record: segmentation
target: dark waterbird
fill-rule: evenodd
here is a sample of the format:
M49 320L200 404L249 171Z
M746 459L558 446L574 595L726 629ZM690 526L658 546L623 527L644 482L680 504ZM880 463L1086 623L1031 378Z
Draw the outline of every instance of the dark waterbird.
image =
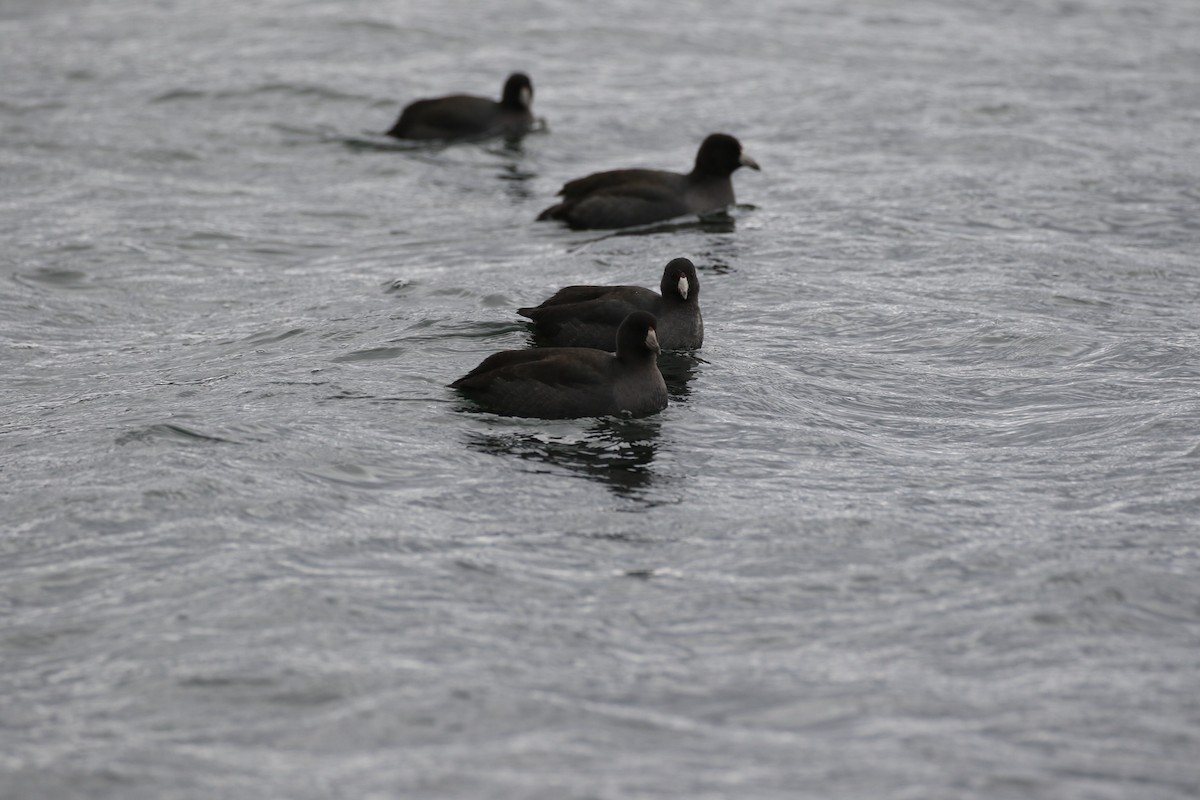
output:
M707 137L699 148L693 170L686 174L646 169L624 169L597 173L566 183L558 193L564 199L540 213L538 220L562 220L574 228L615 228L652 223L688 214L702 215L721 210L733 204L735 199L731 178L732 173L743 166L759 171L759 165L743 151L740 142L731 135L717 133Z
M696 349L702 346L704 329L699 303L699 285L695 266L689 259L680 257L670 261L665 267L660 285L661 295L641 286L602 286L582 285L565 287L537 306L518 309L518 313L530 319L539 341L553 346L584 347L611 350L616 346L618 327L631 312L639 310L650 312L657 318L656 333L662 350Z
M532 81L523 73L514 73L507 78L500 102L485 98L463 95L418 100L405 107L397 121L386 134L397 138L416 140L448 140L503 135L515 138L529 131L535 121L530 108L533 96Z
M489 356L473 370L449 385L485 409L505 415L554 419L619 415L642 416L660 411L667 406L667 388L656 361L659 351L654 316L642 310L628 315L618 330L615 354L592 348L538 348L500 352Z

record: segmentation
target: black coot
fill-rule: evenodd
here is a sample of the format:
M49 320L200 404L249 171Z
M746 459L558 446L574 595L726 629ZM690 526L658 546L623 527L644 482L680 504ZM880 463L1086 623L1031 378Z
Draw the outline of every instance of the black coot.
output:
M517 137L529 131L535 120L530 109L533 93L531 81L524 73L514 73L507 79L500 102L485 98L463 95L417 100L404 108L399 118L386 135L404 139L423 140L447 140L467 138L481 138L498 135Z
M706 214L726 208L736 202L730 175L742 165L759 171L759 165L743 151L741 145L733 136L718 133L708 136L700 146L693 170L687 174L645 169L626 169L597 173L566 183L560 191L562 201L539 214L538 220L562 220L574 228L615 228L652 223L687 214Z
M618 330L616 354L588 348L538 348L500 352L489 356L477 368L449 385L486 409L504 415L551 419L619 415L641 416L658 412L667 406L667 388L657 365L658 346L653 315L640 310L628 315Z
M610 350L615 348L618 328L631 311L642 310L652 313L657 319L656 331L659 344L665 350L692 349L701 347L704 333L703 322L698 301L699 285L695 266L689 259L680 257L670 261L665 267L660 285L661 295L641 286L567 286L537 306L518 309L518 313L530 319L539 340L549 345L571 347L586 347Z

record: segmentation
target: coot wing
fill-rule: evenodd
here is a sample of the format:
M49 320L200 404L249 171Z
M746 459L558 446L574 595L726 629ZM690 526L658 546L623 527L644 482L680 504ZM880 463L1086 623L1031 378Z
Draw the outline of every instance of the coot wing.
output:
M450 385L490 410L502 414L552 419L609 415L619 411L613 392L613 375L616 363L616 357L597 350L567 348L544 348L493 354L473 371Z
M467 374L451 383L449 387L469 391L485 391L499 382L520 383L538 383L557 387L588 386L605 383L611 357L606 353L570 348L533 348L499 352L489 356Z
M617 228L651 223L668 219L690 213L684 192L674 184L657 181L645 181L629 183L598 189L576 200L566 200L558 207L562 210L553 218L561 219L576 227L587 228Z
M525 316L530 316L529 312L539 312L559 306L574 306L574 313L580 313L582 306L613 300L623 302L630 307L626 314L639 309L655 312L660 298L654 291L639 286L625 285L598 286L594 285L578 285L564 287L535 307L520 308L517 312ZM624 319L623 315L617 322L617 325Z
M648 184L669 185L677 183L683 178L679 174L660 170L632 168L607 171L596 173L567 182L558 193L566 200L578 199L594 192L613 189L638 184Z
M412 103L404 109L389 134L401 138L449 138L482 134L488 131L497 116L498 104L490 99L463 95L420 100Z

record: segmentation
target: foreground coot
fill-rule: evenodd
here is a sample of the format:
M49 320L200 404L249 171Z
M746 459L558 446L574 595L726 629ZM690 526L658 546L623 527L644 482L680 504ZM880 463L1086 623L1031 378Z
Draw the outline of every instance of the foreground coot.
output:
M485 98L463 95L417 100L404 108L399 118L386 135L404 139L423 140L447 140L467 138L479 138L501 135L516 137L528 132L534 121L530 106L534 92L530 79L522 73L514 73L507 79L500 102Z
M500 414L548 419L619 415L642 416L660 411L667 406L667 391L663 377L657 365L658 346L654 316L642 310L628 315L617 331L616 354L589 348L538 348L500 352L489 356L477 368L449 385L484 408Z
M659 344L663 350L693 349L701 347L704 333L703 322L698 301L699 285L695 266L689 259L680 257L670 261L665 267L660 285L661 295L641 286L567 286L537 306L518 309L518 313L530 319L539 341L548 345L614 350L616 343L617 331L623 320L633 311L640 310L651 312L657 319L656 331Z
M718 133L708 136L700 146L693 170L687 174L645 169L625 169L597 173L566 183L560 191L562 201L539 214L538 220L561 220L576 228L615 228L652 223L687 214L706 214L724 209L736 202L730 175L742 165L759 171L759 165L743 151L741 145L733 136Z

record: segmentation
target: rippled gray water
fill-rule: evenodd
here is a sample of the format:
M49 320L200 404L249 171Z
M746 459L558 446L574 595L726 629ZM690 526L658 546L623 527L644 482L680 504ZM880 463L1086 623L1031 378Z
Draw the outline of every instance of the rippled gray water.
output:
M1200 748L1200 302L1200 13L1192 1L675 3L376 3L342 0L224 4L23 2L0 7L0 90L2 433L0 437L0 796L7 798L1195 798ZM683 254L698 263L708 338L697 357L671 356L672 406L651 419L538 422L471 413L443 387L490 352L526 343L514 310L572 282L657 283L665 262ZM565 179L620 165L687 169L701 138L714 130L736 134L764 171L734 176L740 203L725 223L682 222L632 234L578 233L531 221ZM407 99L454 91L493 95L512 69L530 73L547 129L521 142L403 150L378 137Z

